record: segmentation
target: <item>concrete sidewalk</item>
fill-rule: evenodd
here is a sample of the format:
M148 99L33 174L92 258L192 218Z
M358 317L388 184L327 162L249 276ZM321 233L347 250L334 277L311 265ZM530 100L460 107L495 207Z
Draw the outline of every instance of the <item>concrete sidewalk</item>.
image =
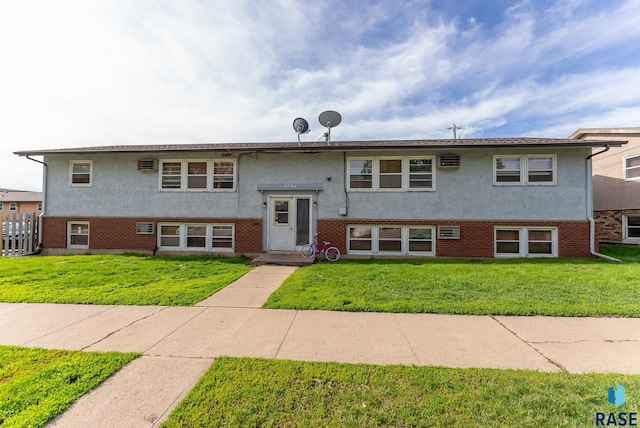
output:
M192 387L216 357L224 355L303 360L387 364L431 365L550 371L640 373L640 319L606 318L507 317L418 314L363 313L258 309L265 300L295 268L265 265L257 268L226 288L193 307L152 307L32 304L0 304L0 343L24 346L94 351L137 351L143 354L96 389L83 397L49 425L62 427L109 426L149 427L159 424Z

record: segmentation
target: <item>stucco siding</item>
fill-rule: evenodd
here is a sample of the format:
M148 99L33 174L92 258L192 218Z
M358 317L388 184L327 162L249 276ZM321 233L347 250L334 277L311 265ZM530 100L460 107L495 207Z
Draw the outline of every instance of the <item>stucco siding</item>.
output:
M119 154L95 154L83 157L64 155L47 155L47 215L60 216L103 217L264 218L264 195L315 194L317 203L317 219L342 219L341 208L348 208L347 218L374 219L395 219L526 220L586 220L586 158L590 149L508 149L493 151L480 149L462 149L455 152L461 156L461 166L455 169L434 168L436 191L345 192L345 157L374 155L437 156L441 150L399 151L303 153L251 153L236 155L236 190L228 192L180 192L160 190L159 172L142 172L137 170L137 161L144 158L169 159L211 159L216 155L204 153L179 153L146 155L133 153ZM526 154L556 154L557 168L556 184L551 186L497 186L493 184L493 155L521 155ZM93 164L92 187L69 187L69 162L73 160L91 160ZM310 185L317 190L301 190ZM259 185L271 189L260 191Z

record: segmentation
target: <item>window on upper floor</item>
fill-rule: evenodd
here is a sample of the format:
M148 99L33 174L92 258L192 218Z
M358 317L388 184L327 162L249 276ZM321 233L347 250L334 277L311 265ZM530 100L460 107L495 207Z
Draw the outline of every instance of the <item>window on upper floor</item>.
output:
M623 164L624 174L625 180L640 180L640 155L635 155L631 156L623 158Z
M212 192L213 191L234 191L236 180L235 160L160 160L160 190L165 191Z
M348 159L348 189L352 191L431 191L435 190L434 163L434 156L371 157L356 157Z
M88 161L70 161L70 187L91 187L92 183L93 161Z
M556 159L555 155L498 155L493 158L493 166L494 172L493 179L494 185L556 185Z

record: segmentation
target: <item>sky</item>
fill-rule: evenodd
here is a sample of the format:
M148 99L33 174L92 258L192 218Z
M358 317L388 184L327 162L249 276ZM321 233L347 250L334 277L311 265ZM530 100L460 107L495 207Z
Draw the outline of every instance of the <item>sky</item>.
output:
M266 1L244 0L0 0L0 188L41 191L42 166L17 155L13 151L111 145L298 141L291 122L299 116L308 120L311 130L302 141L318 141L325 130L317 119L324 110L336 110L342 115L342 122L330 132L333 140L416 139L452 138L452 124L459 125L458 138L505 137L567 137L578 128L640 127L640 0L376 0L276 0Z

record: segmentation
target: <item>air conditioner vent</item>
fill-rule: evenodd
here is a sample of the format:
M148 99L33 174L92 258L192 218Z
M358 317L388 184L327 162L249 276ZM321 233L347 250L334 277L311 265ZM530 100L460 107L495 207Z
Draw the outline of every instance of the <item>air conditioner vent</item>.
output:
M450 154L444 154L439 156L439 168L456 168L460 167L460 155Z
M156 171L157 169L157 160L153 159L140 159L142 160L138 160L137 167L138 171Z
M460 226L438 226L438 239L449 239L456 240L460 239Z
M155 232L155 224L151 222L140 222L136 224L136 233L139 234L154 234Z

